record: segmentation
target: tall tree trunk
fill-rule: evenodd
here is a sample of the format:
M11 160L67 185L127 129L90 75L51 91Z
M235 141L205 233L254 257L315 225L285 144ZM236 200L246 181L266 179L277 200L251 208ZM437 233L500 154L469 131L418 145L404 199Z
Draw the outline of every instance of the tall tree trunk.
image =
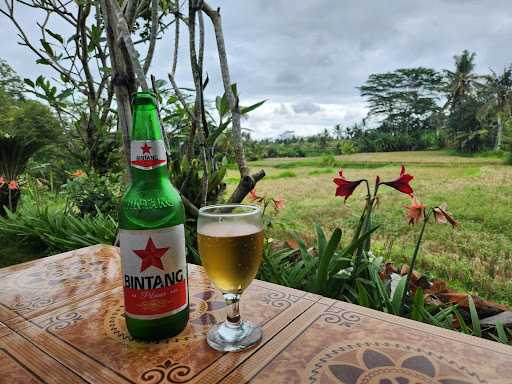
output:
M497 130L495 148L493 148L497 151L501 150L502 140L503 131L502 114L503 113L499 112L497 114Z

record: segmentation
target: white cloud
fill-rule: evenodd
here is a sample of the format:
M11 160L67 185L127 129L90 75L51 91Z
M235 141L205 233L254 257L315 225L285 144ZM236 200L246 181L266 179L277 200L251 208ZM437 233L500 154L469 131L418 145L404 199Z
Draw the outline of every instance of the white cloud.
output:
M306 136L322 132L326 128L330 130L337 124L349 125L359 121L366 115L367 111L364 103L356 99L354 100L347 100L340 104L314 104L318 108L315 113L303 113L303 110L296 111L293 103L282 103L268 102L254 111L250 113L248 119L244 121L244 127L249 129L253 138L274 138L286 131L293 131L295 135Z

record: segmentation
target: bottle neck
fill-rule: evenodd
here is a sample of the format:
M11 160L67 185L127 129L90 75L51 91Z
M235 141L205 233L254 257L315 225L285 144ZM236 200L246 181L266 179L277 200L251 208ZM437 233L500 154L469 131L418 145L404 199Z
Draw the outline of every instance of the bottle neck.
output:
M131 164L132 182L135 184L148 182L152 182L156 179L169 179L169 172L167 166L167 157L165 145L155 104L145 104L143 105L135 105L133 115L133 126L131 138Z

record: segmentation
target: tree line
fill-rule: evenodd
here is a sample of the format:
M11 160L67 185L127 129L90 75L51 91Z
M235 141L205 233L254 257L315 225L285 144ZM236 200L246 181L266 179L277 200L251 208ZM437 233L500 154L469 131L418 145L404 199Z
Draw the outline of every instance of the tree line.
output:
M357 125L347 130L347 135L357 142L361 150L415 150L436 147L453 148L460 152L471 152L510 149L510 128L512 97L512 66L507 66L500 72L491 71L487 74L479 74L475 72L475 53L465 50L459 55L454 56L454 69L439 71L423 67L398 69L392 72L372 74L359 89L360 93L368 102L369 112L362 124Z

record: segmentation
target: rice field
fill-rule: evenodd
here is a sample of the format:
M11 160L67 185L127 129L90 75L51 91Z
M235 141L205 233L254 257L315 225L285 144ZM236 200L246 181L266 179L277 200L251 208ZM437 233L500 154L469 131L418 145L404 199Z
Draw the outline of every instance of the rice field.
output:
M466 290L495 301L512 304L512 167L503 164L502 160L491 157L469 157L453 156L443 152L432 152L367 153L339 156L334 159L316 158L292 159L267 159L249 164L254 171L262 167L268 175L257 185L257 194L285 198L285 209L278 213L271 212L275 224L268 235L279 240L290 239L289 231L296 231L309 241L313 240L313 223L319 223L329 232L339 226L343 231L345 241L349 241L351 232L359 218L364 202L364 187L359 188L345 204L342 198L335 197L335 185L332 180L340 167L344 168L345 176L349 179L367 178L372 184L377 174L384 180L391 180L398 176L400 164L404 164L408 172L415 176L411 184L419 200L430 207L446 202L448 209L461 224L455 231L449 226L430 223L427 229L418 262L418 268L429 276L445 279L455 288ZM404 205L410 202L409 197L389 188L380 189L379 205L374 217L374 222L379 225L373 245L373 252L398 264L407 263L420 227L408 225L404 217ZM228 184L233 188L238 172L229 170L227 177Z

